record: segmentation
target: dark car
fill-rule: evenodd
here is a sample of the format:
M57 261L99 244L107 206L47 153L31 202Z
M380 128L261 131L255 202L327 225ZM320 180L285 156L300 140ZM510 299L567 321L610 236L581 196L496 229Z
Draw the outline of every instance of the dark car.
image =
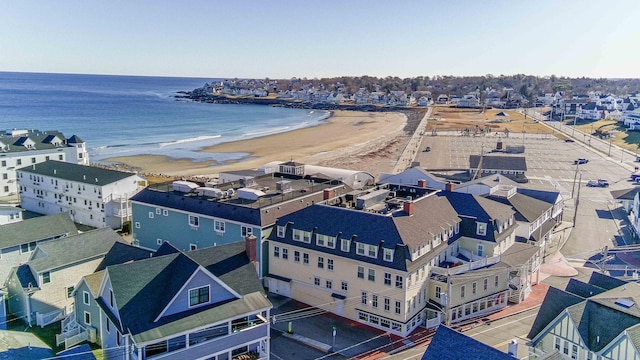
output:
M573 143L571 142L576 142L574 140L570 138L566 138L565 141L565 142L569 143L569 142Z
M432 149L428 146L427 146L424 151L426 152L430 152L431 150Z
M585 164L589 162L589 160L585 158L580 158L576 160L575 159L574 164Z

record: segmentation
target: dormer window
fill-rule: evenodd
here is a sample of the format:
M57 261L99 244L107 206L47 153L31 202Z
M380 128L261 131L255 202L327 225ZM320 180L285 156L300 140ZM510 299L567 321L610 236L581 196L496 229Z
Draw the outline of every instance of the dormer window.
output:
M192 307L208 303L210 299L209 295L210 293L210 289L209 284L205 286L189 290L189 307Z
M476 230L477 235L484 236L486 235L487 225L486 223L482 223L478 222L477 225L477 232Z
M344 252L349 252L350 250L350 240L346 239L341 239L341 250Z
M365 244L363 243L357 243L357 254L360 255L365 255Z
M391 249L385 249L387 248L383 249L383 257L384 261L391 262L393 261L393 250Z
M285 236L285 226L277 226L277 237L282 238L286 237Z

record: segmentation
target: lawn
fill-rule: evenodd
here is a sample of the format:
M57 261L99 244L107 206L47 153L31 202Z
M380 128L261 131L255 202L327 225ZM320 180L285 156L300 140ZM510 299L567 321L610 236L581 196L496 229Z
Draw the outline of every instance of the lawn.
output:
M606 131L612 135L612 143L616 145L629 150L636 151L640 145L640 131L627 131L627 128L614 120L599 120L595 121L579 120L576 124L576 129L586 133L596 135L596 130ZM572 122L568 122L567 125L572 125Z

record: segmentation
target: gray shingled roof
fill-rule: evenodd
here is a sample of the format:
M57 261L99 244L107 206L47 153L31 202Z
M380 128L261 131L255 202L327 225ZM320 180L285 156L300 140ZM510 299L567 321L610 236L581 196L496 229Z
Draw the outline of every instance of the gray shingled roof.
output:
M489 198L503 203L510 204L514 209L525 221L530 222L534 221L552 206L548 203L519 193L516 193L508 198L493 196L487 197Z
M632 187L634 188L630 188L618 190L609 191L614 199L621 200L633 200L635 196L639 191L640 193L640 187Z
M592 272L588 283L595 286L609 290L611 290L627 283L626 281L619 279L597 272Z
M578 304L584 300L583 298L556 288L554 287L549 287L548 291L541 305L533 324L527 337L532 340L561 313L570 306Z
M586 298L587 298L604 292L608 290L590 284L571 278L564 291Z
M506 250L504 252L501 257L501 261L510 266L519 266L524 264L531 259L534 255L540 251L540 247L538 246L522 243L515 242Z
M41 216L14 223L7 224L0 226L0 249L5 249L36 241L74 235L79 233L68 213L60 213L60 214Z
M55 136L63 142L62 147L66 147L64 143L67 139L60 131L44 131L34 130L25 135L15 136L10 136L0 133L0 142L8 146L6 150L7 153L14 153L28 151L22 144L28 139L32 141L36 150L55 149L61 147L51 143L51 139ZM67 141L73 143L83 143L79 138L74 135L70 140L74 137L74 141Z
M527 171L526 158L521 156L488 155L484 155L482 158L482 164L481 168L483 171L492 170ZM470 169L476 169L479 167L481 157L478 155L470 155L469 157Z
M114 230L107 228L101 228L95 230L72 236L49 241L39 244L37 249L32 256L28 263L36 272L41 272L51 270L101 256L104 256L111 248L115 242L123 240Z
M111 184L115 182L120 181L132 176L137 176L136 174L106 169L90 166L81 165L51 160L24 167L18 170L19 171L45 176L54 177L65 180L100 186Z
M266 296L253 266L246 255L244 242L238 242L185 253L180 252L107 267L122 324L117 324L121 329L131 333L138 344L155 341L175 334L204 326L250 312L272 307ZM222 303L197 308L173 315L162 317L157 322L153 322L199 266L202 266L243 297L239 299L235 298Z

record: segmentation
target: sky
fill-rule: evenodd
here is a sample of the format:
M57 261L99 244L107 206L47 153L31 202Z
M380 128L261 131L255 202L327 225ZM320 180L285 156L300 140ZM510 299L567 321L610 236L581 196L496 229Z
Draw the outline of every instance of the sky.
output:
M0 71L136 75L218 78L314 78L345 76L409 77L443 75L465 76L526 74L544 76L640 78L640 0L595 1L591 0L444 0L400 0L242 1L188 0L180 1L158 0L81 0L0 0Z

